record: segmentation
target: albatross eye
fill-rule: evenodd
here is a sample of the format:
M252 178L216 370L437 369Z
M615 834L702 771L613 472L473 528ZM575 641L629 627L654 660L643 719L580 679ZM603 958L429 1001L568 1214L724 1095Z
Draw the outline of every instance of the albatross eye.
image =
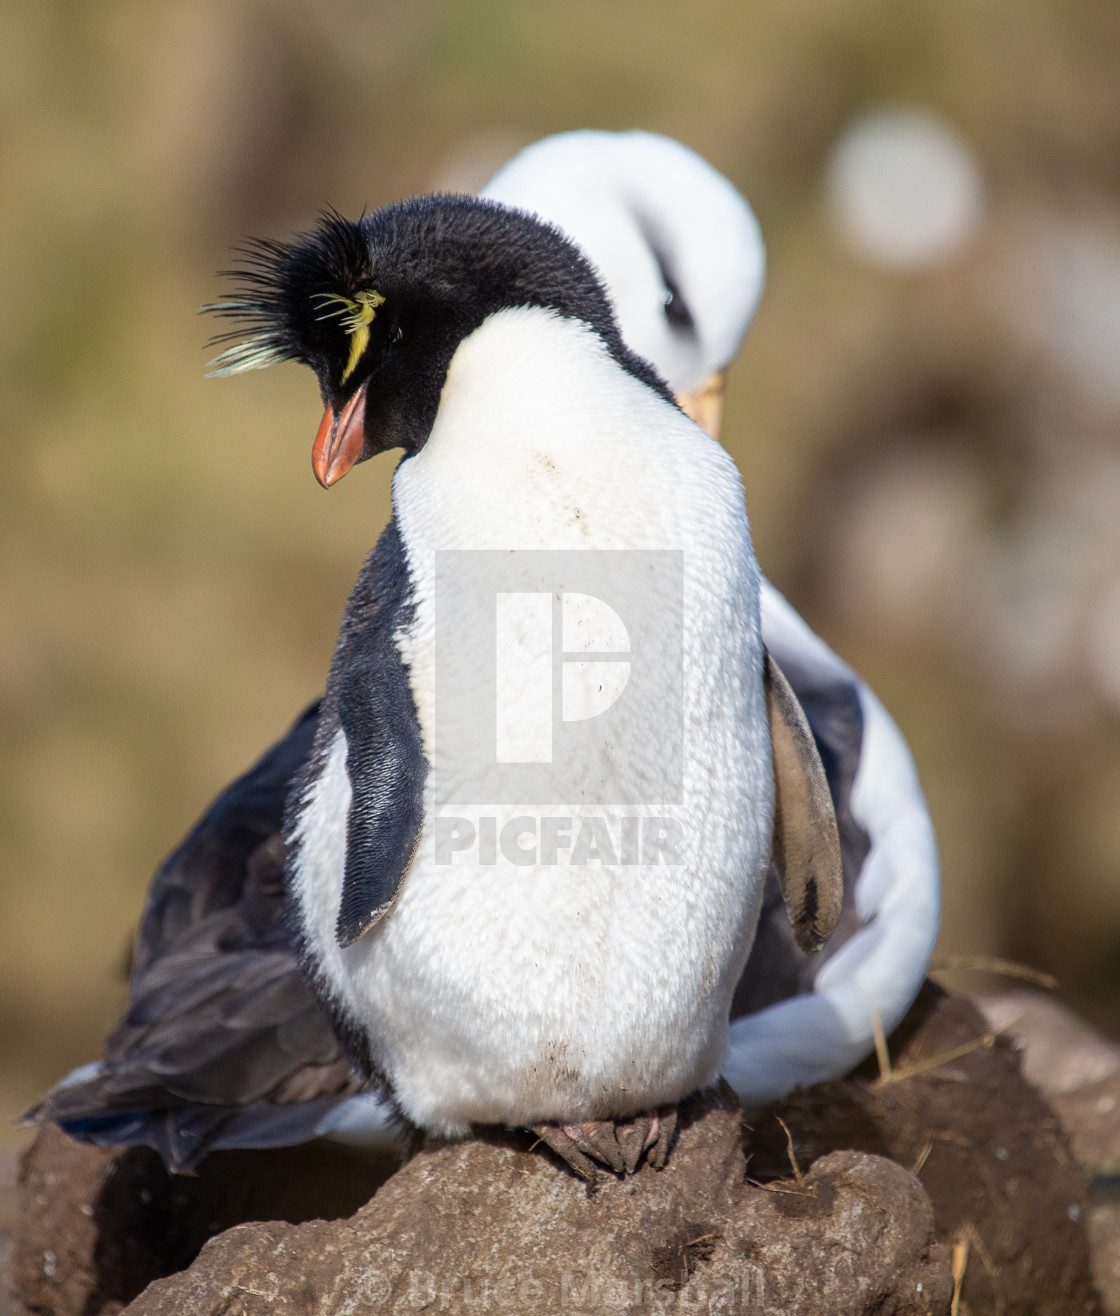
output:
M665 317L674 328L691 331L694 327L694 322L688 307L676 286L670 278L665 277L665 289L663 299Z

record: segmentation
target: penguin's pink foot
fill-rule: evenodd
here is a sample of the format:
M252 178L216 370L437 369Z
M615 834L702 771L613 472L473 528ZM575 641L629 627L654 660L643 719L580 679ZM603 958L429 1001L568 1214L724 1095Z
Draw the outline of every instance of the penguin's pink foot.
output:
M600 1175L599 1164L620 1175L635 1173L644 1153L647 1162L658 1170L664 1167L677 1126L677 1108L674 1104L628 1120L603 1120L564 1125L539 1123L530 1130L580 1177L594 1183Z

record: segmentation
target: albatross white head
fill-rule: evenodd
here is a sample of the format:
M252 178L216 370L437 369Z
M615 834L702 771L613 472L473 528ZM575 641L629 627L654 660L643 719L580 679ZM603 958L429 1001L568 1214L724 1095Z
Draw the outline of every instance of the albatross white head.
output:
M668 137L638 131L619 133L589 130L564 133L532 144L507 163L482 190L481 195L531 212L562 229L589 257L607 286L626 344L658 368L692 418L718 437L725 370L736 354L758 304L764 283L765 251L756 215L736 188L698 154Z

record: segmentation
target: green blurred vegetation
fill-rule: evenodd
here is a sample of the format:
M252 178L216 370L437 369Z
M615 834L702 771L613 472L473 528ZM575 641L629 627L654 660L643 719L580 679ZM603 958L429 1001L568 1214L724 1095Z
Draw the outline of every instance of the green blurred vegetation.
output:
M947 950L1009 953L1060 974L1066 996L1114 1031L1120 1002L1120 742L1116 714L1072 682L1079 712L1034 726L1026 695L976 671L936 628L897 628L847 605L827 573L848 532L832 515L876 461L917 432L931 450L964 453L994 526L1015 502L1031 434L1047 419L1052 434L1093 430L1095 451L1115 451L1120 421L1019 338L995 290L1025 214L1115 214L1120 197L1120 8L1105 0L698 0L695 4L344 0L8 2L0 15L0 307L0 388L5 469L0 496L0 1109L14 1113L70 1066L93 1057L123 1000L126 950L150 872L212 796L278 733L322 685L344 596L388 512L389 456L327 494L314 485L307 458L319 412L313 378L291 366L223 383L202 378L209 327L194 311L219 291L213 275L245 233L284 235L329 202L347 214L466 175L477 184L521 143L574 126L645 127L684 139L735 180L757 209L769 246L768 293L731 382L726 441L740 464L762 566L835 646L866 673L911 739L944 848ZM846 256L821 201L824 164L839 131L864 107L899 102L940 112L972 145L988 178L989 221L975 250L936 274L886 276Z

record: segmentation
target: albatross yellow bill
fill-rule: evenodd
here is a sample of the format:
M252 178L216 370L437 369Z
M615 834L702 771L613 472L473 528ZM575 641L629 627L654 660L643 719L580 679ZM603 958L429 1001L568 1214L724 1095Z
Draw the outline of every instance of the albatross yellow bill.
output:
M677 395L677 400L683 411L713 437L718 440L721 426L723 405L728 372L726 368L712 374L696 389Z

